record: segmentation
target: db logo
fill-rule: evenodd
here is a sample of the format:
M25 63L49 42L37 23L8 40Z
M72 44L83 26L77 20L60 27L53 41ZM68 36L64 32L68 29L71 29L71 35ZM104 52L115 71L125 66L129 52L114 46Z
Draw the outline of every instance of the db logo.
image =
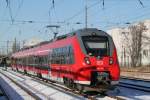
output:
M103 65L103 61L97 61L97 65Z

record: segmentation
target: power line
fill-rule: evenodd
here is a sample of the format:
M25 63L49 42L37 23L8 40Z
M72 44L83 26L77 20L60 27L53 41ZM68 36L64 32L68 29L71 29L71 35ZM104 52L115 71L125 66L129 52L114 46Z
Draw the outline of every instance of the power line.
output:
M126 20L128 21L126 22L130 22L131 20L135 20L136 19L141 18L147 15L150 15L150 12L146 12L148 13L144 13L141 15L136 16Z
M144 9L145 12L145 9L144 4L143 4L141 0L140 0L140 4L142 4L143 5L143 9L142 10ZM121 23L122 22L118 22L114 23L115 24L111 23L112 24L114 25L114 24L117 25L121 24ZM142 15L141 15L137 17L133 17L132 19L138 18L144 16ZM122 24L125 24L129 22L128 21L124 21ZM114 6L111 7L112 10L112 7L116 7ZM109 21L108 24L111 24L110 23ZM104 0L103 3L104 5ZM144 15L146 15L145 13ZM110 9L110 8L109 7L109 9ZM141 13L140 12L140 14L141 14ZM136 14L135 13L135 15L136 15ZM138 13L138 15L139 15L139 14Z
M41 21L37 20L39 21L33 20L14 20L14 23L18 23L27 24L39 23L40 24L45 23L49 23L49 21ZM58 21L54 21L51 23L56 23L61 24L65 22ZM8 23L12 21L10 20L0 20L0 22L7 22L5 23L9 22Z
M72 16L64 20L64 22L67 22L73 19L85 11L83 8L81 11L80 9L80 11L76 13ZM89 9L97 5L101 2L101 0L87 7L87 9Z
M51 5L49 9L48 14L50 19L49 20L51 24L51 20L52 16L51 18L52 12L51 10L53 10L57 21L58 21L58 17L56 13L56 8L55 10L56 6L57 3L57 5L62 4L63 1L64 3L64 0L60 0L59 2L55 2L55 0L50 0Z
M8 6L10 17L12 24L13 24L14 19L13 18L12 11L10 3L10 0L8 0Z
M88 25L87 19L88 21L88 14L87 16L88 11L87 13L88 8L87 7L87 0L86 0L85 9L85 28L87 28L87 23Z
M20 1L15 15L14 17L14 21L15 20L19 12L23 5L24 1L25 0L18 0Z

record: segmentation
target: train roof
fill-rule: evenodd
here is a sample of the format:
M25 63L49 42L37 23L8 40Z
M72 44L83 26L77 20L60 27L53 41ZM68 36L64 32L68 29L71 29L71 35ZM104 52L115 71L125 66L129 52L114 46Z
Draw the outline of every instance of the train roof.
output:
M101 30L99 30L96 28L83 28L85 29L80 29L74 32L76 34L80 36L93 35L103 36L107 36L110 37L110 35L105 32Z
M56 41L65 39L66 38L71 37L75 35L79 36L79 37L88 35L88 34L92 35L90 34L96 35L105 36L109 36L110 37L107 33L101 30L99 30L95 28L83 28L85 29L80 29L70 33L63 35L55 37L57 38L52 39L49 41L45 41L33 46L28 47L20 49L18 52L19 52L31 49L32 47L33 49L47 44L48 44Z
M90 34L88 33L93 33L93 35L100 35L105 36L109 36L107 33L101 30L99 30L96 28L83 28L85 29L80 29L70 33L59 36L58 36L54 39L49 40L51 41L44 41L39 43L39 44L32 46L20 49L23 50L33 48L38 46L46 44L59 40L65 39L65 38L73 36L77 34L81 36L82 34L82 36L85 35Z

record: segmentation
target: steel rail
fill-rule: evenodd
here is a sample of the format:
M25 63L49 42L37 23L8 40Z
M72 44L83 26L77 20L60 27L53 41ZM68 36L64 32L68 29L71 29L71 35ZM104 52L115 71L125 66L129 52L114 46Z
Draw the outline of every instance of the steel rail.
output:
M118 86L122 87L129 88L142 91L146 92L150 92L150 87L139 85L127 83L123 82L119 82Z
M4 95L8 100L12 100L9 98L9 96L6 92L4 88L0 85L1 92L3 93L3 97Z
M149 82L150 84L150 79L144 79L140 78L130 77L121 76L121 79L133 80L138 81Z
M66 92L65 93L78 98L80 99L84 99L79 97L80 96L86 98L90 100L98 100L98 99L97 95L100 95L98 94L93 96L83 93L80 93L78 90L74 89L67 88L67 87L61 84L61 83L46 79L42 78L38 78L38 77L34 75L26 74L26 76L28 76L32 78L32 80L44 85L52 88L62 92ZM110 96L106 94L102 94L102 96L106 96L114 99L121 100L125 100L121 98L116 96ZM21 76L16 74L16 73L9 71L11 73L16 75L17 76ZM22 72L18 72L21 74L22 74Z

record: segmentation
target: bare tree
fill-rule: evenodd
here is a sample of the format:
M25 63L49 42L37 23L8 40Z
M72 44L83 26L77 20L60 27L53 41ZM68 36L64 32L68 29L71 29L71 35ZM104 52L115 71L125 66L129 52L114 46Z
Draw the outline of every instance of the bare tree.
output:
M126 49L126 54L127 52L131 60L131 66L136 67L136 66L140 66L141 64L141 52L143 43L142 40L144 35L143 34L143 33L146 29L146 25L145 27L144 23L138 23L140 24L136 25L129 26L128 30L129 30L128 34L124 34L125 38L125 40L124 44Z

